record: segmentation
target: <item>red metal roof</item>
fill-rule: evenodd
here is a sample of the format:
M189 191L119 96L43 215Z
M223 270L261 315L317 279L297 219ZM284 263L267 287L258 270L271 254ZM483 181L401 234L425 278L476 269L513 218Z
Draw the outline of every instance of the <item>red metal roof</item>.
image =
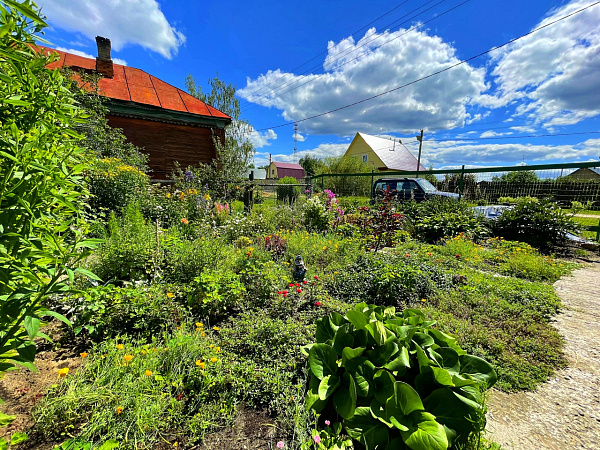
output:
M277 169L277 174L279 179L280 179L286 176L290 176L298 179L305 178L305 172L303 167L299 164L289 163L273 162L273 164Z
M199 100L185 92L153 76L142 70L113 63L114 73L113 78L102 78L99 82L100 94L112 99L134 102L158 107L168 110L176 111L211 117L230 119L229 116ZM74 69L83 69L87 71L95 70L96 64L95 59L86 58L50 48L42 47L40 49L48 54L53 52L57 53L60 59L48 65L49 69L64 67L70 67Z

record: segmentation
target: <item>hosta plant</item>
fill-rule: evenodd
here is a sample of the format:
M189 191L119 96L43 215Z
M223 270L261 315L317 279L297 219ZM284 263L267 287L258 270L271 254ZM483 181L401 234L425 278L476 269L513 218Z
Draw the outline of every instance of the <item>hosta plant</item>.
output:
M470 436L484 430L485 420L482 392L496 382L496 374L491 365L481 358L469 355L456 344L455 338L435 329L435 322L425 320L424 314L416 309L406 309L398 315L393 307L386 308L360 303L344 316L334 313L317 320L316 343L305 347L311 375L305 406L331 421L340 422L357 447L372 450L412 449L417 450L442 450L466 443Z

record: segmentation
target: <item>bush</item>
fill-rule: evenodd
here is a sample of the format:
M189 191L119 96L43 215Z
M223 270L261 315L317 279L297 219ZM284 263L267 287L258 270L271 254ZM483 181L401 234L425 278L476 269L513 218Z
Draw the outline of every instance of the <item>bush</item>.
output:
M294 177L287 176L278 180L278 185L276 186L277 198L280 201L286 202L290 204L294 203L300 195L300 188L301 187L297 186L298 182Z
M321 232L325 231L329 229L331 217L329 212L326 208L324 203L321 200L320 196L314 195L304 204L303 211L303 219L305 227L310 231Z
M549 200L537 201L530 200L518 203L515 207L504 212L494 224L494 232L498 235L508 239L522 241L541 248L546 248L564 241L568 232L575 233L579 231L579 226L575 220L564 212L557 204Z
M95 209L105 208L111 211L119 212L129 204L144 197L149 187L149 180L148 176L135 167L125 164L116 158L105 158L95 162L87 176L90 192L93 196L90 203L91 207Z
M497 377L491 365L481 358L469 355L456 344L456 339L433 328L434 322L426 322L423 312L413 309L407 309L397 315L394 308L386 308L360 303L344 316L334 313L317 320L316 343L307 346L310 371L309 391L306 397L306 406L319 413L322 418L334 423L326 432L342 428L354 440L368 448L399 448L443 450L455 445L464 445L472 435L482 432L485 427L485 411L481 393L495 384Z

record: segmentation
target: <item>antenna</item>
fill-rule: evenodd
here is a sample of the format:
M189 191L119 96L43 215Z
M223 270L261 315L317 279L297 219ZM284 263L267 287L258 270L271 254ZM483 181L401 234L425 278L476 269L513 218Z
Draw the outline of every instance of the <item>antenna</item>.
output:
M297 139L298 125L296 122L294 125L294 149L293 158L294 162L297 162Z

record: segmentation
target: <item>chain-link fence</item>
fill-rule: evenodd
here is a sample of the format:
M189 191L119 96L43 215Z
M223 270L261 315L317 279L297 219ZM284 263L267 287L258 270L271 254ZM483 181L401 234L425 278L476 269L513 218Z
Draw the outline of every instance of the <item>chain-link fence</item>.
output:
M482 168L465 168L449 170L438 170L415 172L380 172L349 174L324 174L313 177L309 182L313 190L331 189L338 197L351 196L373 197L373 185L382 178L424 178L441 191L459 194L461 198L472 202L494 204L507 197L516 198L523 197L550 198L569 208L573 202L581 202L591 210L600 210L600 166L600 162L578 163L526 166Z

